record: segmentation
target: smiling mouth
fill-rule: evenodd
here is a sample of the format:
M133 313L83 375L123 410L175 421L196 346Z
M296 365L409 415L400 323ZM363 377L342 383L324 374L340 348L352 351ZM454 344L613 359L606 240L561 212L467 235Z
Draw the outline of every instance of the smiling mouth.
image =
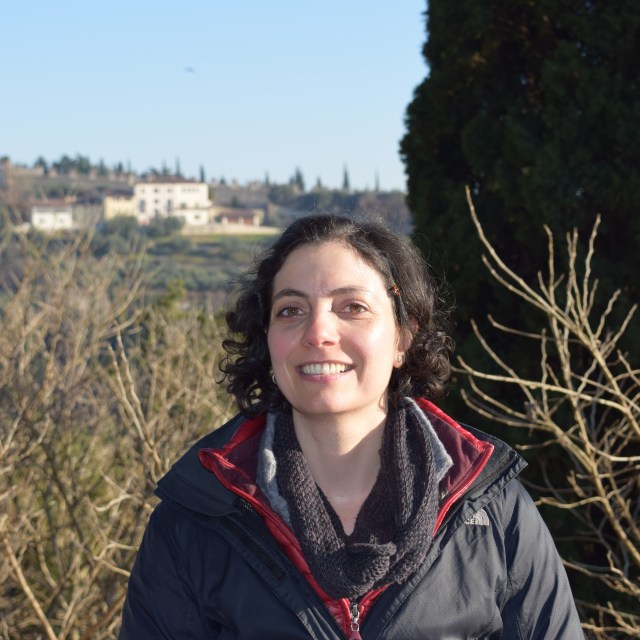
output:
M312 364L303 365L300 369L303 374L312 375L324 375L342 373L350 370L353 368L351 365L334 363L314 363Z

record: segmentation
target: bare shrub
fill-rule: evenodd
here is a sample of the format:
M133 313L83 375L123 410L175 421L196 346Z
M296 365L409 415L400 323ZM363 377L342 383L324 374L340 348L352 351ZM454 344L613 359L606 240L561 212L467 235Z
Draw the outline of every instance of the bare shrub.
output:
M80 238L48 252L14 239L0 243L0 263L7 250L16 256L16 242L20 245L21 264L13 273L5 267L0 285L0 571L0 638L115 639L129 571L149 514L155 503L152 492L158 479L189 444L228 417L232 408L215 384L220 341L212 314L168 308L144 302L144 282L137 259L109 256L97 259L90 254L88 240Z
M565 558L565 564L584 578L605 585L611 598L603 602L577 602L583 614L584 630L593 638L640 638L640 458L640 370L632 365L618 346L637 305L631 308L624 319L614 326L613 313L620 291L599 305L598 282L593 276L592 267L599 217L589 239L584 263L578 264L579 240L577 230L567 236L566 274L557 274L553 237L547 228L549 256L546 275L539 273L537 287L525 282L501 260L486 237L467 191L471 214L486 252L482 259L492 276L520 300L543 314L547 324L536 333L505 326L490 317L491 325L509 340L524 338L537 344L540 351L539 376L524 376L517 365L503 361L474 324L477 337L495 364L497 373L477 370L461 359L460 370L469 376L471 393L464 395L467 404L482 415L507 426L536 432L542 440L541 448L559 447L567 464L562 483L548 469L542 468L545 485L539 503L552 506L570 513L576 524L571 540L576 548L595 549L593 563ZM514 401L507 403L497 400L491 385L509 386Z

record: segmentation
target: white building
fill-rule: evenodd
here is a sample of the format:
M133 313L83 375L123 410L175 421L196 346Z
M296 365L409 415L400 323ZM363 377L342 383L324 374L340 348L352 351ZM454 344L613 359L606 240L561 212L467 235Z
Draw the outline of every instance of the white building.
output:
M31 225L35 228L45 232L51 232L61 230L68 230L74 228L73 219L72 205L67 203L57 204L48 203L35 205L31 206Z
M209 199L209 192L207 183L175 179L169 179L165 181L137 182L134 187L134 198L136 215L140 224L147 224L153 217L178 217L183 219L186 225L206 225L209 221L209 211L212 203Z

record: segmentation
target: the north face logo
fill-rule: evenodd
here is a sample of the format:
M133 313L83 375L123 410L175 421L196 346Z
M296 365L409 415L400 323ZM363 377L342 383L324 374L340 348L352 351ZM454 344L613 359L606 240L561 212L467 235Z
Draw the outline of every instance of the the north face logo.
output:
M470 525L489 526L490 524L489 518L484 509L481 509L465 521L465 524Z

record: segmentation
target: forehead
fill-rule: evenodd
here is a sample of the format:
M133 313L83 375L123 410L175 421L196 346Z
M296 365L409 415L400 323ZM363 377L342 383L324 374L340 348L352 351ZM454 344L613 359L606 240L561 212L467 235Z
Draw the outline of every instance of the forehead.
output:
M273 294L281 286L290 286L294 280L296 285L305 284L310 288L314 288L328 282L346 285L366 285L377 288L385 288L384 278L355 248L348 244L336 241L329 241L318 244L305 244L292 251L274 277L273 286Z

